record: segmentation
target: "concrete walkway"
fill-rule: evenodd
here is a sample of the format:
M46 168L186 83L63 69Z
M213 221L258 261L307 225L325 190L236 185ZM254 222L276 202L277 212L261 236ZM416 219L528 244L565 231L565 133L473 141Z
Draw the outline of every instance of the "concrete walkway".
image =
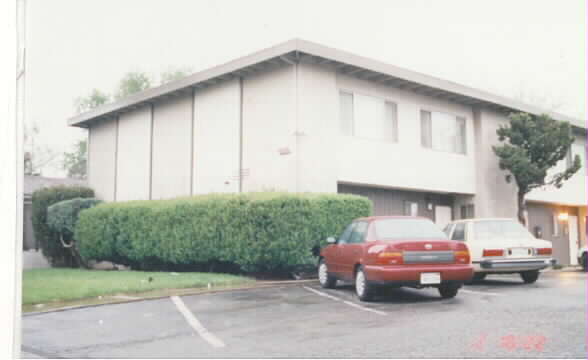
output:
M43 255L41 251L30 250L26 251L23 251L23 269L49 268L51 267L49 263Z

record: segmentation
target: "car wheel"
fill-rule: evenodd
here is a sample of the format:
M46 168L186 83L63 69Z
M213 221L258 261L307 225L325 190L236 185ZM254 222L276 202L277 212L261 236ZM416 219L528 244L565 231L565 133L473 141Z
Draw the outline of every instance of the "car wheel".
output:
M588 271L588 262L587 264L588 259L587 255L585 252L582 256L581 260L581 264L584 271Z
M524 282L528 284L536 282L539 276L539 271L523 271L525 272L521 272L520 275Z
M320 285L324 288L334 288L336 285L337 280L333 276L329 274L327 265L323 258L321 259L319 263L318 272L318 276Z
M355 287L356 293L358 297L361 301L368 301L372 300L373 296L373 288L368 282L366 277L362 266L360 266L356 272L355 281Z
M438 288L438 290L442 298L446 299L453 298L456 296L459 290L459 286L451 285L443 285Z

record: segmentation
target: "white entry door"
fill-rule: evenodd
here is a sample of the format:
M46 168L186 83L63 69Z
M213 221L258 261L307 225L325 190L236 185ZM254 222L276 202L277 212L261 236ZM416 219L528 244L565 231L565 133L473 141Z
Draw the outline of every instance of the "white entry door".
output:
M570 257L570 265L578 265L577 255L578 253L578 241L579 243L578 234L578 218L575 216L568 216L569 241Z
M452 219L452 208L447 206L435 206L435 222L440 228L444 228Z

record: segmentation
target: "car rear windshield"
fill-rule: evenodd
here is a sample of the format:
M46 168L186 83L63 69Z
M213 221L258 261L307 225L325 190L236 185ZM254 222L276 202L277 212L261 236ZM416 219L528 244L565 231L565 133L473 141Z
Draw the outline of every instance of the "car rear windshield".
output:
M376 235L378 239L386 241L386 240L439 239L447 239L447 235L433 223L429 220L424 219L402 218L392 218L388 219L376 220L375 225Z
M513 220L487 220L483 221L478 221L474 222L474 235L477 240L491 240L514 239L533 239L533 237L525 227L519 223Z

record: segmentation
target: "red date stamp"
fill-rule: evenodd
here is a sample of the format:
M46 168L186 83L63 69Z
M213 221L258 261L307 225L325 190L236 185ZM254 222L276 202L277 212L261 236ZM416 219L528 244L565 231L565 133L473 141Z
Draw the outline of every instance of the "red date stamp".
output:
M547 340L545 336L541 335L518 335L508 334L499 338L498 344L487 344L491 346L494 345L494 346L498 345L499 347L508 351L514 351L518 349L532 352L543 352ZM471 347L475 350L480 351L484 351L488 341L488 334L481 334L474 342Z

